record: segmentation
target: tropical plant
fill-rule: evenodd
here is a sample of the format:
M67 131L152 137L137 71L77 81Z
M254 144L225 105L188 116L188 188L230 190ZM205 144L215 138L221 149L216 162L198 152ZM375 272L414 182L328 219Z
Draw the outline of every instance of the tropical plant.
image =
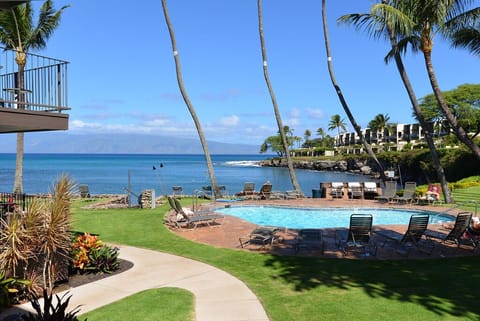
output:
M111 248L102 242L96 235L92 235L88 233L84 233L84 234L77 236L72 245L71 255L72 259L72 270L75 272L86 273L84 272L94 273L101 272L106 273L110 273L118 269L119 265L118 254L118 248Z
M257 0L257 8L259 23L259 31L261 48L263 64L263 70L264 76L270 95L279 131L282 144L287 162L288 167L292 184L295 191L302 195L303 195L299 184L296 177L295 170L289 151L288 141L285 133L283 124L282 120L275 95L269 78L268 69L268 65L265 42L264 38L263 23L262 4L262 0Z
M422 51L427 72L433 92L441 109L442 109L454 133L473 153L480 161L480 147L473 140L469 138L466 131L461 125L450 109L441 92L433 65L432 54L434 42L434 38L436 34L448 34L450 30L456 30L456 26L460 25L464 20L465 8L475 1L471 0L395 0L385 1L385 7L383 12L387 12L388 17L394 17L388 13L393 12L399 13L394 15L395 21L395 26L392 26L392 31L398 41L396 49L398 53L405 53L409 45L413 51ZM394 58L395 53L392 49L386 59ZM473 9L476 14L480 13L480 8Z
M46 0L41 7L36 25L33 22L33 9L30 1L14 7L9 10L0 10L0 41L8 48L16 51L16 62L18 66L18 82L15 86L20 89L24 88L24 69L26 64L27 54L31 49L42 49L46 47L46 42L53 33L54 30L58 27L62 13L68 6L64 6L56 12L53 6L52 0ZM23 165L24 143L24 133L20 131L17 135L16 166L13 193L23 193ZM21 91L18 92L18 108L24 108L25 94Z
M437 174L438 179L441 183L445 201L449 203L453 202L445 175L445 172L440 162L440 158L436 149L433 139L434 134L432 126L426 119L419 105L411 83L401 58L398 42L396 28L403 30L404 25L395 23L398 20L403 20L395 18L397 15L401 17L402 13L395 9L390 7L387 0L382 0L380 3L373 6L370 13L364 14L351 14L340 17L338 21L352 23L358 28L365 28L370 34L376 38L380 37L384 37L390 41L391 49L390 53L394 59L401 78L408 95L417 119L422 127L424 131L426 141L430 150L433 165ZM388 63L388 58L384 60Z
M31 283L27 280L18 279L14 277L7 277L4 271L0 270L0 307L7 307L11 305L12 301L16 301L20 292L25 292L24 289Z
M2 221L2 227L0 231L1 248L0 257L0 268L5 271L9 276L26 278L27 275L33 276L32 269L39 265L41 266L42 286L51 291L59 268L64 264L64 270L68 269L68 255L70 247L70 202L74 187L73 182L65 175L60 180L54 184L54 192L46 199L34 198L25 213L21 213L18 209L11 215L8 223Z
M353 116L339 85L336 80L334 73L332 59L328 29L326 11L326 0L322 0L322 22L324 34L324 38L327 57L327 64L331 81L341 104L362 144L370 157L374 162L377 167L383 181L386 180L383 167L377 158L370 145L365 139L360 127ZM339 131L340 127L345 130L345 126L344 122L339 115L334 115L329 124L329 130L336 127Z
M43 304L41 305L37 297L34 297L31 301L32 306L36 313L30 313L23 315L21 320L26 321L78 321L77 315L80 310L80 307L76 307L71 311L67 312L68 305L71 299L71 295L67 296L68 292L61 296L55 295L55 300L53 300L53 294L49 294L47 290L43 290Z
M197 131L204 153L206 159L209 176L215 198L221 197L221 192L219 189L217 181L215 176L213 164L209 150L208 144L199 119L195 109L190 100L183 82L182 72L181 68L179 55L172 23L170 18L166 0L162 0L162 6L165 19L169 32L173 53L176 69L176 76L180 92L195 124Z

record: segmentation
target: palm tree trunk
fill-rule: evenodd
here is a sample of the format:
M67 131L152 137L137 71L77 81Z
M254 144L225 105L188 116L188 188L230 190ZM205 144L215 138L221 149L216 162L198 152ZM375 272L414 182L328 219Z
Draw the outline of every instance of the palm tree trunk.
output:
M424 58L429 79L435 96L439 105L443 111L456 136L458 137L460 141L464 143L467 147L471 149L475 156L480 160L480 147L471 140L461 125L457 121L444 99L438 84L434 70L431 57L431 50L424 50Z
M268 75L267 58L264 38L263 25L262 0L258 0L257 3L259 23L259 30L263 63L263 67L264 77L269 91L273 106L278 128L282 142L283 148L287 162L291 180L294 190L303 195L299 184L296 177L295 171L289 150L288 144L285 133L283 128L284 128L275 95Z
M170 18L166 2L166 0L162 0L162 6L165 18L168 28L170 36L174 58L176 69L176 73L178 85L182 96L187 107L191 115L197 130L202 146L205 156L213 192L215 198L219 198L221 196L215 176L214 171L213 164L206 139L200 122L193 105L190 100L187 93L183 83L180 61L177 48L176 43L173 27Z
M438 178L441 184L444 197L446 203L453 203L454 201L451 195L445 175L445 173L440 161L433 139L433 129L431 124L427 123L416 98L414 91L406 71L398 49L397 42L392 29L388 25L387 27L397 68L405 88L407 92L413 108L418 120L424 131L426 141L429 147L432 160Z
M334 74L330 46L327 23L326 16L326 0L322 0L322 18L324 33L325 44L327 56L327 60L329 73L333 87L334 87L338 97L345 112L360 139L368 154L372 158L375 163L382 179L384 182L388 179L385 176L384 169L382 165L377 158L373 151L371 147L366 141L360 127L353 116L339 86L336 81Z
M16 148L16 161L15 176L14 181L13 192L19 194L23 193L23 169L24 147L24 133L22 132L17 133ZM18 82L15 86L19 89L17 95L17 109L25 109L25 94L22 90L24 87L24 72L25 64L18 64Z

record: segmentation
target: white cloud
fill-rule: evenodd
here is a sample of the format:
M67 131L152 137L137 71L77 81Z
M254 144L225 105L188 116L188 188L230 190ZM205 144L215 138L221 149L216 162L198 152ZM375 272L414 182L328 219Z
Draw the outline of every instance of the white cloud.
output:
M240 117L239 117L236 115L232 115L230 116L221 118L220 121L220 125L225 126L236 126L238 125L240 121Z
M322 109L312 108L306 108L306 110L305 110L307 114L310 118L320 119L324 119L325 115Z

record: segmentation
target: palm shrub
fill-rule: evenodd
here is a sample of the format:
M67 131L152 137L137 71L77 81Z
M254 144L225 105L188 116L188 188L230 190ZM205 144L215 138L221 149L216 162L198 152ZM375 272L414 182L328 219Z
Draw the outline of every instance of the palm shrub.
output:
M68 264L70 248L70 204L74 188L74 182L64 175L53 185L53 192L45 199L35 198L29 206L26 212L16 210L7 222L1 220L0 239L0 270L4 272L7 277L26 278L38 280L37 276L41 274L41 288L46 288L50 293L61 268L68 272ZM37 286L32 286L31 289L39 288Z

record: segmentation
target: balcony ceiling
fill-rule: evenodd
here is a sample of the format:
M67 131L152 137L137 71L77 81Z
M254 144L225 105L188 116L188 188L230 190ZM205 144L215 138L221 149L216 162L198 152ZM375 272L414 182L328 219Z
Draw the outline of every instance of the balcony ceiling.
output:
M19 5L23 3L25 3L28 1L24 1L6 0L0 0L0 10L5 9L9 9L15 6Z
M68 121L69 117L68 114L63 114L55 112L48 112L42 111L38 112L32 111L20 110L9 108L0 108L0 133L28 132L41 131L64 130L68 130Z

